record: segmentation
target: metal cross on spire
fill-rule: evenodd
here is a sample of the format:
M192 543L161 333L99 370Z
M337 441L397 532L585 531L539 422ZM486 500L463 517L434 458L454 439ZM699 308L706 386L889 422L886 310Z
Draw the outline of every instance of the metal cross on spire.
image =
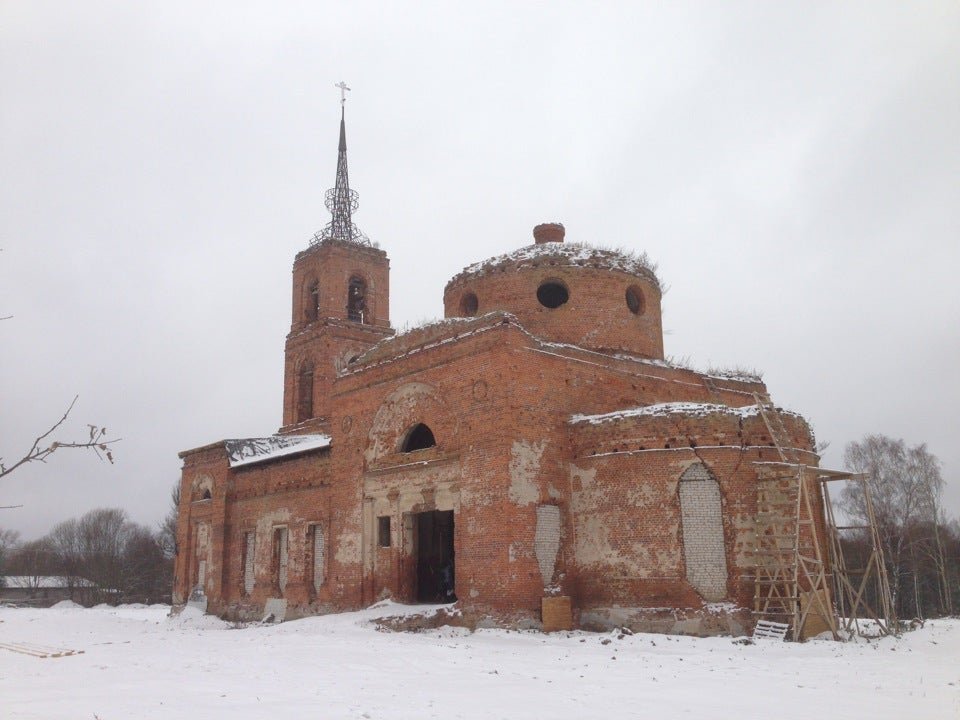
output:
M341 117L336 178L335 187L327 191L325 197L325 204L332 216L331 221L311 239L311 244L316 244L328 239L365 245L370 245L369 239L352 223L352 213L358 209L358 194L349 188L346 147L345 118L344 111L347 91L351 89L342 81L334 85L341 93Z
M341 81L340 83L333 85L341 90L341 107L345 106L346 96L346 91L352 90L346 85L344 81Z

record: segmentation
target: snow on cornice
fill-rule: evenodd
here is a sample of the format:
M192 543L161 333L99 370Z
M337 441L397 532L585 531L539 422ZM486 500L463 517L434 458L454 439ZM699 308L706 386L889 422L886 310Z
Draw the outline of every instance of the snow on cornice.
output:
M410 354L464 339L506 323L521 327L515 316L505 311L495 310L478 317L465 318L453 317L425 323L381 340L364 352L344 369L340 374L347 375L356 370L370 367L399 359Z
M580 243L544 243L527 246L471 265L465 268L447 283L447 288L473 275L484 274L504 265L515 265L517 269L552 260L564 265L579 267L594 267L645 276L660 288L660 282L656 274L656 266L645 253L638 253L594 247Z
M759 414L759 407L755 405L748 405L740 407L734 407L713 403L675 402L667 402L632 408L601 414L593 415L573 414L570 419L570 423L580 423L599 424L634 417L661 417L675 414L679 414L691 417L703 417L713 414L725 414L743 418L754 417ZM779 410L791 414L787 411Z
M249 465L313 450L325 448L331 446L331 436L323 434L307 434L305 435L278 435L262 438L233 439L224 441L224 446L228 457L229 467L234 468Z

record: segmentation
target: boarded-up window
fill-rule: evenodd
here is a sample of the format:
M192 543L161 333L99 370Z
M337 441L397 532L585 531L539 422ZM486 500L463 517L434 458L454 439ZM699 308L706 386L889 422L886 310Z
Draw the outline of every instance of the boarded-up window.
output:
M719 601L726 597L727 573L720 490L717 482L701 462L689 467L680 478L679 491L682 521L684 553L687 578L690 584L708 601Z
M321 588L324 582L325 551L323 527L319 524L312 524L310 533L311 537L313 587L317 591Z
M288 532L287 528L276 528L274 532L274 571L275 583L281 594L285 591L287 580L288 554Z
M244 593L249 596L253 591L255 580L255 567L254 563L255 553L255 532L250 531L245 533L244 538L243 587Z
M560 511L557 505L542 505L537 508L537 518L534 541L534 548L541 574L543 584L548 587L552 582L557 557L560 544Z

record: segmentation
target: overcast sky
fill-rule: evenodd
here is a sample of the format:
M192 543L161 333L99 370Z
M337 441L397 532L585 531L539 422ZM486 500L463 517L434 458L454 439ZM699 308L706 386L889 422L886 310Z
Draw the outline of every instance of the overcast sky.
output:
M270 435L281 423L283 345L290 319L292 258L329 219L322 196L334 181L341 78L350 84L347 117L351 186L361 194L356 222L391 258L392 321L395 328L441 316L444 282L474 261L530 244L535 223L564 222L568 240L648 251L669 289L663 301L666 353L699 367L740 366L761 369L775 402L803 413L829 448L823 464L839 468L844 444L873 432L925 443L943 462L949 512L960 515L960 380L960 4L953 2L470 3L303 3L55 2L2 0L0 18L0 315L14 316L0 324L0 454L12 461L80 395L62 439L84 435L86 422L103 424L117 443L115 466L67 451L0 481L0 504L25 507L0 511L0 525L36 538L57 522L101 506L122 507L137 521L153 525L165 514L181 466L176 452L224 438Z

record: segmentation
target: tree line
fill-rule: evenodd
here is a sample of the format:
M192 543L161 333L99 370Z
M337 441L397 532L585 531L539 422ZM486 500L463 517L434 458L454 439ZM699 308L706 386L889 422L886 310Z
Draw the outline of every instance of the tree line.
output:
M169 603L171 599L173 560L176 550L176 505L179 501L178 487L170 497L173 504L164 521L155 529L131 521L124 510L117 508L100 508L92 510L80 517L61 521L46 535L36 540L20 543L18 533L0 529L0 583L3 575L21 576L39 583L44 576L58 576L64 579L72 599L96 603Z
M944 483L939 459L929 451L925 444L910 447L902 440L880 435L868 435L861 441L849 443L845 448L844 459L847 469L866 475L872 501L874 520L889 582L893 619L908 620L955 614L960 606L960 522L947 518L942 503ZM869 555L872 543L867 530L852 530L841 537L847 568L863 568ZM867 525L868 509L859 484L851 483L840 493L839 506L854 527ZM867 589L872 607L878 607L873 586Z

